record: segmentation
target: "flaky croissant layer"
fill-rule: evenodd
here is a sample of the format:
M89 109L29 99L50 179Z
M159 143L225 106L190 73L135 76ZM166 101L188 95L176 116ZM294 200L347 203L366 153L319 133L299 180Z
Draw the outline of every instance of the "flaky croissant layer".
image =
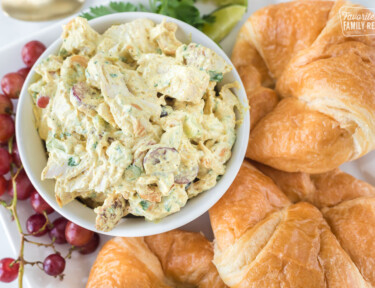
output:
M224 282L230 287L289 287L298 288L337 287L358 288L375 286L375 227L375 188L349 175L338 170L315 176L298 173L291 174L260 165L259 167L274 179L295 203L294 205L273 181L251 165L249 162L245 161L236 179L228 191L210 211L211 221L216 240L214 262Z
M246 157L281 170L291 172L324 173L338 167L345 162L356 159L375 149L375 36L345 37L342 32L340 17L340 9L344 6L358 6L346 1L319 1L307 0L272 5L260 10L251 16L242 28L232 56L233 62L238 69L247 91L251 108L252 129ZM353 9L353 13L363 13L362 9Z
M117 237L110 240L104 245L97 258L91 270L88 282L86 288L160 288L183 287L216 288L224 288L226 286L219 276L216 267L212 264L213 254L213 249L212 244L200 233L189 232L178 230L174 230L169 232L153 236L134 238L125 238Z

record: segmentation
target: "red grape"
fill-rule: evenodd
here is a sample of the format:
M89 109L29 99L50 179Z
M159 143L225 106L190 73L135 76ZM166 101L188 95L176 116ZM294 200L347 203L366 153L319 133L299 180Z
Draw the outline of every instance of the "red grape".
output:
M29 234L33 234L33 236L39 237L45 235L48 231L47 227L45 227L45 229L41 231L40 230L42 229L46 222L46 219L44 215L40 214L34 214L28 218L26 224L26 228Z
M10 99L4 95L0 94L0 114L12 114L13 110L13 105Z
M38 41L29 41L22 49L22 58L27 67L32 67L37 60L40 56L45 50L46 48L44 44Z
M3 175L7 174L10 170L11 161L11 157L7 150L4 148L0 148L0 175Z
M5 192L7 189L8 185L8 181L2 176L0 176L0 196L2 196Z
M11 116L4 114L0 114L0 143L4 143L8 141L14 134L15 132L15 128L14 121L11 117Z
M45 272L47 274L51 276L57 276L63 273L63 272L65 268L65 260L61 255L56 253L57 254L52 254L46 257L43 264L43 269Z
M17 73L8 73L2 78L1 83L1 87L3 92L7 97L12 98L18 98L22 89L23 84L25 79L24 77Z
M18 146L16 141L13 141L12 154L12 159L14 164L18 167L20 167L22 164L19 153Z
M53 228L49 230L49 235L51 239L55 238L55 243L60 244L68 243L67 242L65 236L65 231L68 220L62 217L60 217L53 221L52 226L53 224Z
M90 241L94 234L95 233L82 227L74 223L69 221L66 226L65 233L65 237L68 243L75 246L81 246L85 245Z
M18 274L19 267L19 263L14 263L15 260L11 258L5 258L1 260L0 261L0 282L3 282L8 283L13 281L17 278ZM12 262L14 264L11 266Z
M26 174L24 170L22 170L19 174L16 179L17 197L18 200L24 200L28 198L34 188ZM8 194L13 197L13 185L9 185L8 190Z
M80 247L79 249L79 253L84 255L92 253L97 249L99 245L100 239L99 235L96 233L94 233L94 234L90 241L85 245Z
M40 214L43 214L44 210L47 214L50 214L55 211L54 210L40 195L36 190L33 190L30 197L30 202L32 207L35 211L36 212Z
M47 107L49 103L50 98L47 96L40 96L37 100L37 105L38 107L43 109Z
M29 67L26 67L22 68L16 72L19 74L23 77L25 78L27 77L29 73L31 68Z

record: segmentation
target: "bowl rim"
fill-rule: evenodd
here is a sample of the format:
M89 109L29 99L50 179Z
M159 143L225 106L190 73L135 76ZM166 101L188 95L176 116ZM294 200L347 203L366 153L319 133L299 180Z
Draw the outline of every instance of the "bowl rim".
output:
M34 187L51 207L65 218L87 229L103 234L112 236L137 237L152 235L169 231L185 225L201 216L211 208L227 191L237 175L245 156L250 130L250 112L248 108L243 117L243 122L237 129L236 142L232 148L232 152L236 148L237 152L235 156L233 152L227 164L226 170L220 181L212 188L188 200L185 206L179 211L168 216L157 222L149 222L141 218L142 223L138 223L139 221L129 229L129 225L120 222L114 229L108 232L99 231L95 227L95 223L89 222L82 217L82 215L78 216L73 213L78 203L82 209L91 209L86 207L76 199L62 208L56 202L55 197L51 197L42 184L42 180L34 175L30 164L32 160L25 150L27 144L27 140L22 132L22 124L25 120L21 109L27 109L24 104L26 97L30 97L27 90L29 86L32 82L35 74L35 67L41 63L41 61L47 57L63 43L60 34L40 57L31 70L25 81L18 101L16 117L16 137L18 141L18 148L21 160L24 166L25 171ZM102 29L94 26L111 27L110 25L127 23L136 19L145 18L149 19L158 24L164 20L176 23L184 33L192 37L194 33L196 37L201 38L201 42L208 42L210 48L224 58L226 62L232 66L232 70L233 76L239 84L236 94L240 101L245 107L249 107L245 89L237 71L230 59L217 43L216 43L201 31L190 25L177 19L158 14L145 12L124 12L107 15L89 21L90 26L95 30ZM195 209L190 208L188 212L186 207L195 206ZM32 120L34 126L35 119ZM112 21L112 24L106 24Z

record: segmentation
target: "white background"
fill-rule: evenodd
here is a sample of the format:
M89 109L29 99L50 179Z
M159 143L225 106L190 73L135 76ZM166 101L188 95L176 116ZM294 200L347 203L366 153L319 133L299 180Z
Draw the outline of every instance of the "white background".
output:
M0 11L0 48L5 47L9 44L15 41L19 40L28 35L30 35L59 21L39 22L25 22L12 19L7 17ZM0 259L7 257L16 257L16 255L12 255L12 250L9 244L6 239L4 229L0 226ZM375 8L374 0L356 0L355 2L361 4L370 8ZM100 4L103 0L87 0L82 9L84 9L90 6ZM17 281L9 284L0 283L0 288L13 288L17 287ZM259 6L261 0L249 0L249 6L251 7L253 1L257 1L256 6ZM1 54L0 56L0 66L1 64ZM275 0L276 3L280 0ZM269 1L263 0L266 2L271 2Z

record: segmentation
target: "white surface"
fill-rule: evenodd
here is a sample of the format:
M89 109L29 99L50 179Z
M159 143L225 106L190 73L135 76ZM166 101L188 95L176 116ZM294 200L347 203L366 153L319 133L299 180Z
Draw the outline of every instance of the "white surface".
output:
M26 172L34 186L48 203L57 211L66 218L77 224L90 230L104 233L95 229L95 221L96 215L93 210L78 201L73 201L61 208L56 201L54 189L55 181L41 181L41 174L47 163L45 148L35 127L34 120L32 97L27 93L27 87L36 80L32 70L24 84L18 104L16 123L16 136L21 159ZM114 236L137 237L162 233L182 226L194 220L203 214L215 204L227 190L235 178L244 159L248 141L250 128L249 112L244 114L243 122L237 129L237 139L233 147L231 158L226 165L226 172L213 188L189 200L185 206L178 212L170 215L156 223L146 221L142 218L125 218L112 230L104 234ZM176 19L157 14L137 12L129 13L130 12L109 15L90 21L90 26L101 34L114 24L130 22L140 18L147 18L158 24L164 20L178 24L177 38L184 43L198 43L211 49L230 63L230 59L218 45L202 32L187 24ZM246 93L236 70L234 69L225 75L223 80L220 84L232 83L236 81L240 84L239 89L234 89L237 96L244 107L248 106ZM62 43L60 38L56 41L54 35L60 31L60 26L48 33L44 43L48 44L55 41L39 59L35 66L52 54L57 54Z
M29 36L43 28L51 26L51 22L39 23L35 23L23 22L9 19L0 13L0 77L11 70L17 70L23 65L19 56L20 55L21 43L16 48L3 50L1 48L15 41L26 38L31 39L35 37ZM81 279L83 284L84 282L91 264L94 259L95 255L90 257L77 257L68 262L66 273L66 279L61 283L50 277L46 276L35 268L27 267L26 278L33 279L34 286L24 285L25 288L34 287L65 287L74 288L83 287L82 284L78 284ZM16 257L19 241L14 223L10 222L10 216L0 206L0 259L6 257ZM359 178L368 181L375 186L375 151L366 156L352 163L345 164L342 168L346 171ZM195 231L204 227L203 231L207 237L212 238L212 234L207 213L195 221L187 225L187 230ZM251 6L247 16L263 6L280 1L264 0L249 0ZM42 259L50 251L46 249L30 249L28 245L26 249L26 254L32 258ZM20 205L20 212L21 222L24 223L28 216L32 214L27 200ZM230 53L233 41L236 36L236 31L226 39L221 44L225 51ZM371 8L375 7L373 0L362 0L357 2ZM17 281L9 284L0 283L0 288L13 288L17 287ZM98 0L87 0L85 5L92 4L96 4L104 1ZM9 239L16 239L10 242Z

